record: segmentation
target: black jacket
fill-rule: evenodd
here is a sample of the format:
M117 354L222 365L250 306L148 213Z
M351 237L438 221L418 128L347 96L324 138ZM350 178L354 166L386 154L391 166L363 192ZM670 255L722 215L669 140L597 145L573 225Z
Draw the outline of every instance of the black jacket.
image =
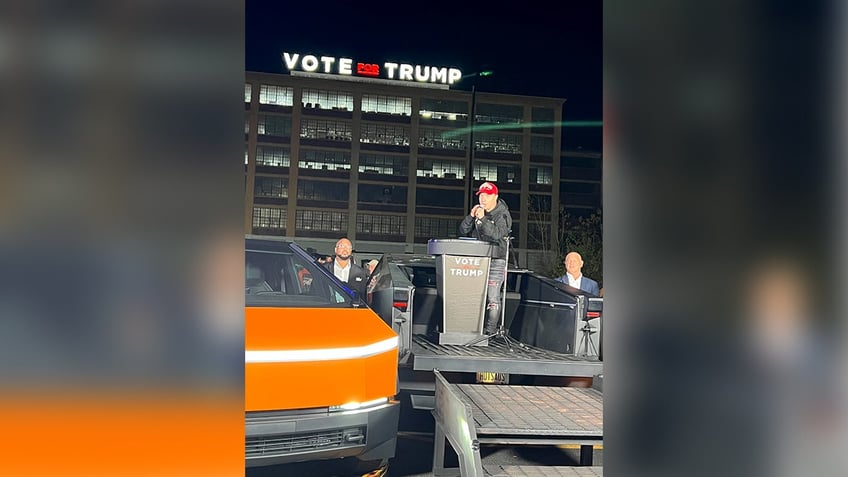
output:
M509 210L506 204L502 199L498 199L498 203L492 211L487 211L482 219L478 220L471 215L467 215L460 224L459 231L461 235L470 235L477 239L497 244L493 249L492 258L497 258L506 259L507 251L506 237L511 233L512 221Z
M348 280L347 284L349 288L355 291L364 299L366 294L367 276L365 269L354 263L352 258L349 263L350 268ZM322 265L333 274L334 272L334 268L335 260L333 260Z

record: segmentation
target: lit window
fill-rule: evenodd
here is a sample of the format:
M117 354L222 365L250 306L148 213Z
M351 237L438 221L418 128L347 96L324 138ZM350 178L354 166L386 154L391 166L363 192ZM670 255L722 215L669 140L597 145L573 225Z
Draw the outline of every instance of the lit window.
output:
M269 85L261 85L259 99L260 104L264 104L284 106L293 106L293 88Z

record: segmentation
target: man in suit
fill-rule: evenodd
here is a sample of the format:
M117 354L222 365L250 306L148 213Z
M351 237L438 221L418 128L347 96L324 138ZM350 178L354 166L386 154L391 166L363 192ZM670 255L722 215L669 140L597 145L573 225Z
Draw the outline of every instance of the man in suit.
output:
M564 263L567 273L556 280L578 289L582 290L595 296L599 296L599 286L596 281L582 275L583 260L580 254L576 252L569 252L565 258Z
M357 292L360 297L365 297L367 280L367 272L361 267L355 264L351 259L352 251L352 244L350 240L346 238L342 238L337 241L335 248L335 259L322 265L331 272L341 281L347 284L349 288Z

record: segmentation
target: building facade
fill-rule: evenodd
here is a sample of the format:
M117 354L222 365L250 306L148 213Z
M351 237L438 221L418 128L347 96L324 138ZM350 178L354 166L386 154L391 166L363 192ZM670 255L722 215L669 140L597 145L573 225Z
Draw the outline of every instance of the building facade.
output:
M245 234L284 236L324 253L332 250L332 245L340 236L350 236L359 252L424 252L429 238L456 238L459 224L476 200L472 193L483 181L495 182L512 213L514 245L520 249L539 249L539 229L556 230L558 217L550 211L560 200L562 99L452 90L447 85L320 74L276 74L247 72L245 86ZM473 134L470 128L473 107L476 113Z
M585 150L581 149L563 149L561 156L560 187L559 193L560 203L564 205L565 211L571 216L587 216L602 210L602 152Z

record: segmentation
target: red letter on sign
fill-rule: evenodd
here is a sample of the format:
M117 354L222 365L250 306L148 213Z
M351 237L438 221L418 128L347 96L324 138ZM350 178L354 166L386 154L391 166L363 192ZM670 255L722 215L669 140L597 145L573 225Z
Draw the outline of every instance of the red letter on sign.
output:
M357 74L375 77L379 76L379 66L376 64L371 64L357 63Z

